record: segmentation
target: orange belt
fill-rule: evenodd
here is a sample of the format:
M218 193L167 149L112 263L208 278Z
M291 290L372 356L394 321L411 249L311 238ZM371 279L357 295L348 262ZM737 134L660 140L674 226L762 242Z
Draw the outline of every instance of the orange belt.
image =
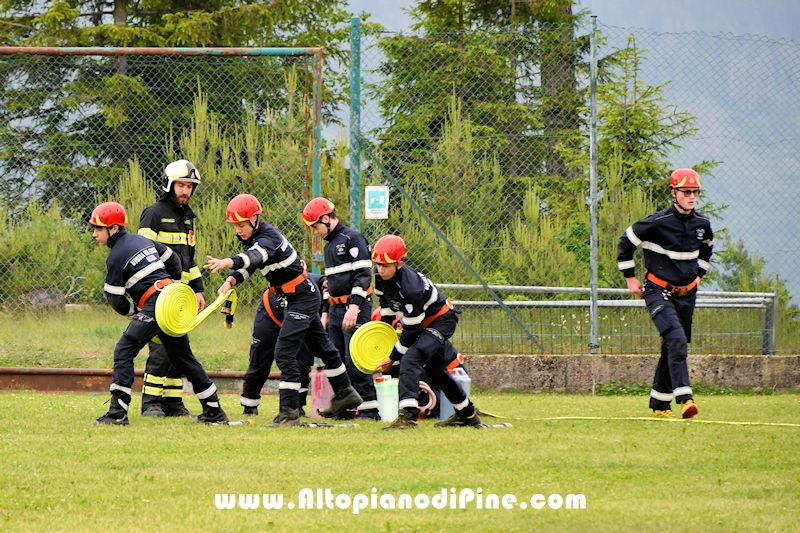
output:
M274 294L279 293L287 294L291 294L295 292L295 287L307 279L307 275L305 271L297 277L288 282L281 285L277 288L271 285L268 290Z
M138 307L140 311L143 308L147 301L151 296L157 292L162 290L166 286L175 282L170 278L165 278L155 282L152 286L147 289L138 302Z
M349 300L349 295L342 295L344 296L330 297L327 302L331 305L337 305L346 304ZM371 285L367 290L367 296L371 295L373 291Z
M441 309L434 314L425 318L423 322L423 327L426 328L437 318L443 315L449 311L453 309L453 305L449 299L447 299L445 304L441 308Z
M265 309L269 316L278 327L282 327L282 321L278 320L276 316L273 312L270 303L268 294L270 293L266 290L263 295L263 302Z
M675 286L649 272L646 274L646 279L659 286L667 290L672 294L678 296L683 296L693 289L697 286L697 279L685 286Z
M462 354L461 353L457 353L457 355L455 359L447 365L448 372L449 370L453 370L456 368L464 362L464 358Z

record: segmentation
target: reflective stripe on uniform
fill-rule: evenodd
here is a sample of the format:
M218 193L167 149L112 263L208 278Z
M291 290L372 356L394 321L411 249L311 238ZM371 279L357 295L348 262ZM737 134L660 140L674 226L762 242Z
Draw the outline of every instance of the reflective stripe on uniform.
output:
M260 404L261 400L259 397L259 399L255 399L247 398L243 396L240 396L240 403L242 406L251 407L256 407Z
M195 243L190 241L188 233L178 232L171 232L161 231L156 234L155 239L151 239L166 245L168 246L173 245L182 245L195 246Z
M651 389L650 396L655 399L660 401L671 402L673 398L673 394L669 393L662 393Z
M183 382L181 378L165 378L163 396L173 398L178 397L182 397L183 393Z
M372 264L371 260L362 260L349 263L346 263L325 269L325 276L333 275L356 270L363 269L371 268Z
M326 376L326 377L330 378L338 376L343 374L346 372L346 368L344 364L341 364L340 367L332 369L325 368L324 372Z
M675 396L692 395L692 391L690 387L689 386L685 386L683 387L679 387L673 390L674 397Z
M110 392L113 392L114 390L118 390L125 393L129 395L131 395L132 391L130 387L124 387L120 385L112 383L110 386Z
M213 394L217 392L217 388L216 388L215 384L212 383L210 387L208 387L205 391L197 392L196 395L201 400L212 396Z
M413 399L404 399L399 401L398 407L403 409L408 408L419 408L418 400L415 398L411 398Z

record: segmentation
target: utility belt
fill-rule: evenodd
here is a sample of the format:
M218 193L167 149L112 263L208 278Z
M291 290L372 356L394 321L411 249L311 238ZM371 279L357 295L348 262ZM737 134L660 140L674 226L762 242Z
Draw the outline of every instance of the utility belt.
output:
M265 291L262 298L264 307L268 315L271 319L279 328L282 327L282 321L277 318L272 309L269 298L269 291Z
M300 275L293 279L277 287L272 285L269 286L268 291L274 294L291 294L295 292L298 285L307 279L307 274L305 269Z
M649 272L645 275L647 280L665 289L675 296L684 296L689 292L697 287L698 284L696 279L688 285L682 286L675 286Z
M441 308L441 309L434 314L425 318L423 321L423 328L427 328L434 320L445 314L454 308L453 304L448 298L445 303Z
M328 303L331 305L343 305L348 303L349 299L349 295L341 295L343 296L332 297L328 298ZM368 297L372 294L373 290L371 286L366 291Z
M138 303L138 309L141 310L145 305L148 299L152 296L157 292L159 292L168 285L174 283L171 278L165 278L155 282L152 286L147 289L139 300Z

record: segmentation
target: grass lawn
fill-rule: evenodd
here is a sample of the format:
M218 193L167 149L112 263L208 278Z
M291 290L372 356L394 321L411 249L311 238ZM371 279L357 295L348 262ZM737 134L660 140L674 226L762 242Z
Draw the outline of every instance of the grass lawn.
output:
M800 513L800 394L699 396L700 420L795 424L790 426L712 424L680 421L620 420L542 420L562 416L647 417L647 398L478 393L475 400L483 410L508 416L514 427L499 429L436 429L426 420L415 430L385 432L382 423L365 423L357 428L266 428L277 407L277 397L266 397L254 426L210 427L191 425L188 419L148 420L134 413L129 427L92 427L89 422L104 412L107 395L0 393L1 458L0 531L109 531L133 528L149 532L212 531L779 531L797 530ZM394 509L370 508L373 491L377 502L382 495L441 496L471 488L477 498L463 509L456 508ZM283 509L240 509L217 509L215 494L284 494ZM329 490L334 504L351 502L346 509L287 509L303 488ZM586 509L534 509L528 504L536 493L544 497L583 494ZM516 496L514 509L477 509L478 488L488 503L490 494ZM233 420L241 413L236 396L223 396L223 403ZM368 507L354 515L352 501L364 496ZM187 397L187 404L196 413L200 404ZM139 398L134 398L132 412L138 412Z

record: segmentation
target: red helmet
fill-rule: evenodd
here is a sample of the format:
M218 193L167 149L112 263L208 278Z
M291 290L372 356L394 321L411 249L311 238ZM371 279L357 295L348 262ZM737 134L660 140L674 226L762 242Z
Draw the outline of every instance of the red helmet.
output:
M262 208L255 196L248 194L242 194L233 198L229 203L226 210L226 221L232 223L242 222L248 220L254 215L262 213Z
M670 184L671 188L685 187L688 188L700 188L701 184L699 176L696 171L690 168L679 168L672 172L670 179Z
M335 205L330 201L323 197L317 197L309 202L305 207L302 214L303 221L306 227L310 227L319 221L322 216L329 215L335 211Z
M127 214L123 206L116 202L106 202L97 206L91 213L89 224L96 227L109 227L114 225L125 226L128 220Z
M394 235L386 235L378 240L375 245L372 254L372 261L381 264L390 264L400 262L406 255L406 247L402 238Z

